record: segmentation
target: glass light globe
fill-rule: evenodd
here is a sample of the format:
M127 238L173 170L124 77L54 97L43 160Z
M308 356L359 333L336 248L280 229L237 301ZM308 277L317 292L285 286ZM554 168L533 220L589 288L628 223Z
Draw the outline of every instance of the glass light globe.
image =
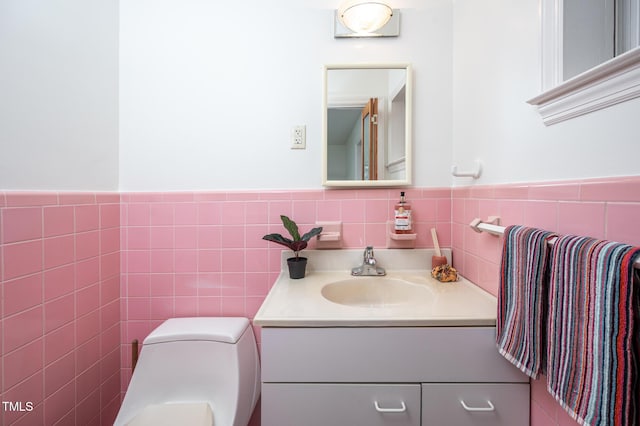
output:
M345 26L356 33L364 34L374 32L384 26L389 20L393 14L392 8L382 1L368 1L357 0L353 1L345 1L338 10L340 19Z

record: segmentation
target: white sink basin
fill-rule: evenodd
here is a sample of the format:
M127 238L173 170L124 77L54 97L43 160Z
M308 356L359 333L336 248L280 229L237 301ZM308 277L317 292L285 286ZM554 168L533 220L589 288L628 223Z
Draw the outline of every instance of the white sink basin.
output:
M359 307L376 308L382 308L400 305L411 305L428 301L432 295L430 290L425 286L408 282L401 279L384 277L356 277L334 282L324 285L320 291L324 298L332 302L343 305Z

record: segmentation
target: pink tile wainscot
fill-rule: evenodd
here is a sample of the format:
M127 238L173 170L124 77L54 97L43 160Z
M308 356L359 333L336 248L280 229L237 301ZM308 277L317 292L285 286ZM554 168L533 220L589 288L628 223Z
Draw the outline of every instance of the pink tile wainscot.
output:
M468 223L475 217L501 216L503 226L518 224L542 228L560 233L585 235L597 238L603 238L640 246L640 177L630 177L533 184L503 185L453 188L452 193L452 234L454 265L464 276L493 294L497 294L500 257L503 239L484 233L479 234L469 229ZM531 426L559 426L576 424L546 391L546 380L542 379L532 382Z
M119 261L120 195L108 193L2 192L0 198L5 201L0 205L0 282L3 297L0 309L0 361L1 374L0 401L21 402L23 409L29 401L32 411L0 410L0 424L8 425L91 424L112 424L120 402L120 297L119 290L120 268Z
M279 272L280 247L262 240L262 236L271 232L285 232L280 221L281 213L294 218L304 230L319 221L343 220L346 247L362 247L372 243L379 247L385 244L385 224L399 195L399 190L331 190L247 192L122 193L121 206L121 244L123 345L127 345L134 339L142 340L150 330L166 318L167 312L176 315L217 315L234 313L252 318ZM409 190L407 195L414 205L416 229L420 235L427 235L430 227L437 227L444 245L450 245L450 189L415 189ZM422 247L432 247L430 238L422 238L417 244ZM122 386L126 388L129 372L125 369ZM123 359L125 365L131 361Z
M279 215L289 215L305 230L319 221L343 221L345 247L361 248L370 243L379 248L385 245L385 223L400 192L394 189L344 190L133 193L32 193L0 192L0 271L3 299L0 309L1 400L6 401L32 401L35 407L30 413L4 412L2 424L112 424L130 377L130 341L143 340L152 328L171 316L201 316L240 315L253 318L279 272L280 247L260 239L269 232L284 232ZM466 277L496 295L502 238L473 232L467 225L474 217L501 216L503 225L520 224L640 244L640 177L550 183L436 188L410 188L406 196L413 204L418 247L432 247L428 229L437 228L441 245L453 247L455 265ZM532 426L575 424L546 392L543 380L532 383ZM259 415L254 415L252 426L259 425Z
M280 271L280 255L282 247L262 240L263 235L273 232L285 232L279 216L283 214L295 219L302 230L311 228L319 221L342 221L346 247L364 248L369 243L381 248L385 243L385 222L390 219L393 205L399 197L399 190L332 190L245 192L143 193L122 194L121 214L122 320L122 392L126 390L130 377L130 342L135 339L142 341L153 328L170 316L244 316L253 318ZM411 189L407 195L414 205L416 228L421 235L426 235L431 227L437 227L444 245L450 245L450 188L442 189ZM431 247L431 240L426 238L418 241L420 247ZM260 424L255 414L251 425Z

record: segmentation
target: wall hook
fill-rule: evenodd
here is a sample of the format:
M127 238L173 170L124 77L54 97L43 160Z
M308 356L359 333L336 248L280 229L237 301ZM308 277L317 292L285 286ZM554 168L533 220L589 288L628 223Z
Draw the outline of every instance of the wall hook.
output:
M482 172L482 164L480 160L475 160L475 170L465 171L458 171L457 165L452 166L451 172L454 177L471 177L475 179L479 178Z

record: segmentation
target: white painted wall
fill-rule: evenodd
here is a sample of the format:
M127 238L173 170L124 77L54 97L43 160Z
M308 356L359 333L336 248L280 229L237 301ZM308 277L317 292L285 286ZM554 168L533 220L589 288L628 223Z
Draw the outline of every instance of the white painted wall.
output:
M403 0L394 5L402 10L401 37L393 39L337 40L332 37L332 14L339 0L282 0L270 3L254 0L239 3L166 0L142 0L120 3L102 0L4 0L0 6L0 189L173 190L191 189L320 188L320 138L321 70L324 63L357 62L412 62L415 85L414 129L415 185L424 186L464 185L468 179L453 179L448 171L452 162L465 170L479 157L484 163L484 172L478 184L639 175L640 99L545 128L534 108L524 102L540 91L540 37L538 0ZM290 128L297 124L307 124L307 151L289 150Z
M118 186L118 87L118 2L97 0L4 0L0 4L0 190L116 190Z
M190 0L140 0L120 3L120 189L126 190L253 189L321 188L321 124L322 66L329 63L408 62L414 66L414 153L416 161L414 183L420 186L444 186L450 183L448 172L451 157L452 5L451 0L401 0L393 4L401 10L401 36L397 38L355 40L333 39L333 14L340 0L296 0L225 2ZM300 124L307 125L307 150L290 150L290 127Z
M453 89L453 161L462 170L471 168L475 159L481 159L484 164L483 175L475 184L546 181L599 177L640 175L640 119L640 98L545 128L536 110L525 102L540 92L540 36L538 0L455 0L453 4L454 26ZM451 178L454 185L468 185L471 181L467 178Z

